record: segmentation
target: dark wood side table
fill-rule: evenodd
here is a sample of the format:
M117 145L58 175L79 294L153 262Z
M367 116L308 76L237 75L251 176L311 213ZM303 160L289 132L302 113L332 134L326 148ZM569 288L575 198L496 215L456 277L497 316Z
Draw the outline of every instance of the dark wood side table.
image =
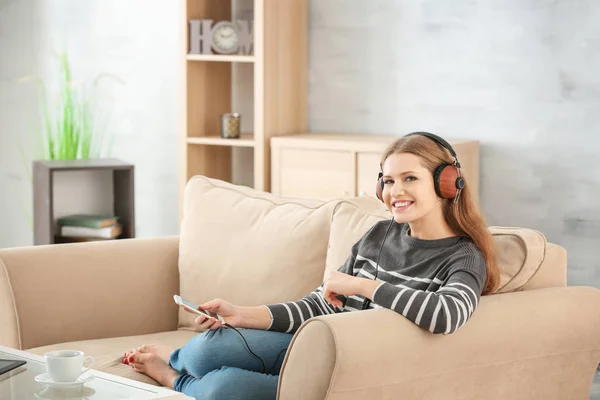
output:
M54 173L59 171L106 170L112 171L112 176L114 199L113 198L114 215L119 216L119 222L123 228L122 234L118 239L135 237L134 171L134 166L119 159L105 159L69 160L33 161L33 168L34 245L54 244L57 236L54 219L53 188Z

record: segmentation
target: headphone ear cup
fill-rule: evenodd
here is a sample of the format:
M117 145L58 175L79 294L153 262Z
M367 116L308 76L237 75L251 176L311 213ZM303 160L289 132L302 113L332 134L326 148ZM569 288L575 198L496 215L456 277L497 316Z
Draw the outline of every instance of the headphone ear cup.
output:
M383 202L382 194L384 186L383 178L380 176L377 181L376 186L376 195L379 200Z
M465 183L464 179L460 175L458 170L454 165L448 164L442 164L434 171L434 184L435 190L438 196L445 199L451 199L456 197L458 189L462 189Z

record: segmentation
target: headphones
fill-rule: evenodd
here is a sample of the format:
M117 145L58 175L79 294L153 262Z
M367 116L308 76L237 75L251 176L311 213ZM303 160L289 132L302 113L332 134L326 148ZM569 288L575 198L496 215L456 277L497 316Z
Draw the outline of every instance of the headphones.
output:
M426 132L413 132L403 136L406 137L417 135L424 136L434 141L449 151L454 159L453 164L444 163L436 168L433 175L435 192L439 197L445 199L455 199L455 203L459 199L461 191L465 185L465 181L462 176L461 167L456 153L450 144L442 138L434 134ZM383 201L382 193L384 188L383 172L381 163L376 186L376 195L379 200Z

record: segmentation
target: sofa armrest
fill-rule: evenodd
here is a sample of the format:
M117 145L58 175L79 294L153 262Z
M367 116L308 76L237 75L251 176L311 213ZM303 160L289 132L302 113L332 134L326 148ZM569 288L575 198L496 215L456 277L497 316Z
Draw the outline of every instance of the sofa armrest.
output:
M579 399L588 398L593 377L600 358L600 290L589 287L559 287L481 297L481 303L469 321L452 335L434 335L388 309L379 309L317 317L305 322L294 336L280 374L278 398L284 400L297 398L297 393L303 393L303 399L422 399L426 398L497 399Z
M64 342L152 333L177 329L178 311L172 297L179 289L178 256L178 236L147 239L129 239L16 248L0 250L0 344L25 349Z

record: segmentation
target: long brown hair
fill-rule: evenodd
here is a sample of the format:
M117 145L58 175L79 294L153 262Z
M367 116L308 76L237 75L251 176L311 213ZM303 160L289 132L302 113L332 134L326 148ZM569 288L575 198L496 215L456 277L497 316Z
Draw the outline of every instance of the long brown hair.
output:
M492 293L496 290L500 282L500 274L497 264L495 252L495 244L486 222L480 211L478 206L474 203L468 182L465 177L465 186L460 195L459 200L455 203L454 199L442 199L443 214L446 222L452 230L461 236L469 237L483 254L486 263L487 277L482 294L484 295ZM409 153L419 157L424 167L430 171L432 175L437 167L444 163L450 164L454 161L450 153L430 138L419 135L402 137L390 145L383 154L381 165L391 154Z

